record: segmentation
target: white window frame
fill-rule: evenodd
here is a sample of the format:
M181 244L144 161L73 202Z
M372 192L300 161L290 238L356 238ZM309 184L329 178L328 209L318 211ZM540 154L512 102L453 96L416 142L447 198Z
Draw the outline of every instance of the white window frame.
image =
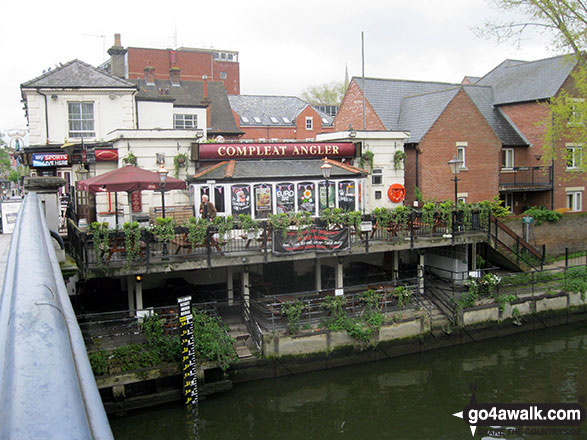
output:
M175 113L173 116L173 128L177 130L193 130L197 129L198 119L196 114L182 114Z
M305 126L306 130L313 130L313 117L309 116L308 116L306 117L305 118Z
M569 103L571 110L567 126L579 126L585 124L585 116L578 107L578 105L582 105L586 100L579 98L571 98Z
M582 205L583 191L571 191L567 190L566 195L566 207L572 211L576 212L578 211L582 211Z
M581 169L582 165L583 155L583 147L580 145L566 145L566 170L574 170Z
M513 169L515 167L515 163L514 148L502 148L502 169L509 170ZM505 158L505 162L504 164L504 160Z
M384 184L383 177L383 169L381 168L373 168L372 173L372 178L371 182L373 186L379 186ZM380 182L376 184L375 180L376 178L380 178Z
M514 200L513 193L505 193L504 196L504 207L506 207L510 213L513 213L514 204Z
M95 125L95 101L68 101L68 138L96 138ZM73 105L79 105L79 118L73 119L70 107ZM84 118L85 115L84 110L84 105L91 105L91 118ZM80 122L80 129L72 129L72 122ZM82 126L84 122L88 122L91 121L91 128L83 128Z
M227 72L223 72L221 71L219 75L219 79L222 80L226 80L227 78Z
M467 169L466 164L466 151L467 143L457 143L456 148L457 146L457 156L456 154L457 159L463 160L462 161L461 170L465 170Z

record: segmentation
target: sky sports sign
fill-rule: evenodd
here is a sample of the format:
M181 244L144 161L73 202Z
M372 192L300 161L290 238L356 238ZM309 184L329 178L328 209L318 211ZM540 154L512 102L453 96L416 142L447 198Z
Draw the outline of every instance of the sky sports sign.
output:
M469 403L464 410L453 415L463 419L470 428L473 437L478 427L483 427L480 431L481 435L521 435L525 436L538 435L575 435L580 436L582 431L579 427L584 423L586 416L584 405L576 403L550 403L546 404L536 403L477 403L474 393Z

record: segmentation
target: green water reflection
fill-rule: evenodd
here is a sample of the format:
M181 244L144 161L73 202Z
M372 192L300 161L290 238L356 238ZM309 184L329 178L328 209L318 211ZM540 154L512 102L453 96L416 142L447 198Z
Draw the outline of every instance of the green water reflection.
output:
M452 413L462 410L470 398L469 384L476 384L478 402L576 402L587 394L587 323L540 331L393 359L295 376L236 385L230 392L208 398L199 408L199 439L204 440L229 439L269 439L291 440L325 439L471 439L470 432L462 420L452 417ZM143 412L112 420L111 424L116 439L192 439L185 409L176 406ZM583 426L584 438L587 438L587 426ZM578 437L550 437L543 438L579 438ZM526 438L537 439L544 437L532 436Z

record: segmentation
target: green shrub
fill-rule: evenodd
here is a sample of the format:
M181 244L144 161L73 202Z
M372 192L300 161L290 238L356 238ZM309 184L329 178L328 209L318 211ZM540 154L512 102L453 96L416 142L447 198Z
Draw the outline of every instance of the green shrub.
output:
M555 211L551 211L542 206L540 207L532 207L528 209L523 212L524 215L533 217L537 226L547 221L552 223L556 223L562 217L561 213Z

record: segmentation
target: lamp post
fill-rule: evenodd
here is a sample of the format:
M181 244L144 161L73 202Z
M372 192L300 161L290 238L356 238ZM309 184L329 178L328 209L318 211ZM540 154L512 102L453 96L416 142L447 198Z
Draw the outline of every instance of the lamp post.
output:
M455 199L455 208L457 204L458 192L457 187L459 178L457 176L459 173L463 164L463 161L454 156L453 159L449 160L448 163L450 169L454 176L454 179L453 179L455 187L454 191Z
M329 208L329 178L331 174L332 166L327 162L327 158L326 157L323 159L324 163L320 168L321 168L322 174L326 181L326 208Z
M167 179L168 169L167 171L162 163L161 166L159 170L158 171L159 175L160 189L161 193L162 211L162 218L166 218L165 211L165 198L164 198L166 179Z

